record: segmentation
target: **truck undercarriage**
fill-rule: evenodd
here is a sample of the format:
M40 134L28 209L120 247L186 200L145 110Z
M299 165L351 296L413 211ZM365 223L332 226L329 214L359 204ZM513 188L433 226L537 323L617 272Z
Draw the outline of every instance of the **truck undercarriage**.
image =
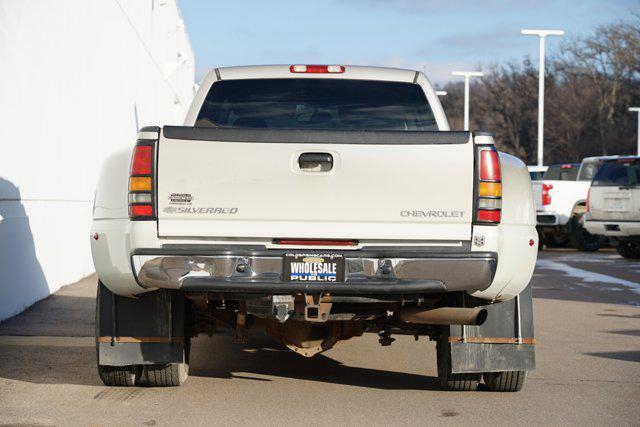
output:
M96 334L98 363L102 378L113 385L178 385L186 379L191 339L200 334L211 336L219 332L230 332L237 343L244 343L250 330L263 331L282 345L305 357L311 357L331 348L342 341L368 333L376 333L382 346L392 345L395 335L411 335L417 339L424 337L437 342L438 353L439 379L444 388L454 390L474 390L484 374L487 385L498 375L511 375L523 379L500 387L494 384L496 391L515 391L523 386L525 372L535 368L534 345L530 287L512 300L496 303L471 297L462 292L435 293L416 295L375 295L285 294L277 295L170 290L164 289L144 294L135 299L117 296L100 283L97 304ZM114 376L109 374L123 371L129 375Z

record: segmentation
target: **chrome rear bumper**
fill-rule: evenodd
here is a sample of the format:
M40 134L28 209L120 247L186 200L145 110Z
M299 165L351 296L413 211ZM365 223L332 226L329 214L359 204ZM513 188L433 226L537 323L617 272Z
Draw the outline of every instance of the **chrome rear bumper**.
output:
M174 254L156 250L149 253L139 250L132 255L133 271L140 285L147 288L161 288L218 292L276 294L329 292L335 294L415 294L463 290L468 291L486 289L492 282L497 264L497 255L493 253L413 253L402 256L387 257L353 251L344 251L345 263L345 282L320 284L315 283L307 284L282 281L283 260L280 253L266 253L241 255L227 254L205 255Z

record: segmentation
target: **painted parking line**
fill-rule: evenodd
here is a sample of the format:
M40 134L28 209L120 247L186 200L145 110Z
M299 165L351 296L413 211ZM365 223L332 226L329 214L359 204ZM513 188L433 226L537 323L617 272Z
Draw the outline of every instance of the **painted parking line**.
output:
M552 256L554 261L570 261L570 262L595 264L606 263L624 264L629 263L629 260L624 259L623 257L614 252L601 252L565 252L561 253L553 252L546 252L540 255L539 259L545 259ZM640 263L634 263L640 265Z
M559 271L570 277L581 279L583 281L589 283L603 283L621 286L629 289L635 293L640 294L640 283L623 279L574 267L558 261L546 259L537 259L536 267L550 270Z

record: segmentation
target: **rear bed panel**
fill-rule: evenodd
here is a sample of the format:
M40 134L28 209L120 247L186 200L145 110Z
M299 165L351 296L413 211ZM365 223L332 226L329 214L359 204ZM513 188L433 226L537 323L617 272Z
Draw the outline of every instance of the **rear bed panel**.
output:
M473 145L468 134L462 140L459 133L443 133L417 132L408 134L390 132L388 145L378 137L373 144L351 143L298 143L288 140L287 131L282 131L283 142L229 142L162 138L159 145L158 158L158 224L160 237L267 237L438 240L470 240L473 193ZM333 169L327 172L309 172L301 170L297 164L300 153L330 153L333 157ZM268 131L270 141L278 132ZM353 141L359 141L358 134L353 134ZM195 134L204 130L191 128ZM346 132L328 132L340 135Z

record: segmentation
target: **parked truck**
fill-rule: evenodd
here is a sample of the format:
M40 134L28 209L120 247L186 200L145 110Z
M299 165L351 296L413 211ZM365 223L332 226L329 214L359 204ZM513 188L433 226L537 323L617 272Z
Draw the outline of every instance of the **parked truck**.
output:
M237 342L245 342L248 330L261 329L284 346L307 358L328 350L339 342L368 333L378 334L381 346L391 345L394 335L424 336L436 342L439 381L446 390L474 390L483 379L490 391L519 391L528 372L535 367L530 281L536 260L538 244L530 179L525 165L513 156L498 152L489 133L451 131L433 88L423 73L408 70L336 65L295 65L218 68L210 72L201 84L183 126L144 127L133 148L110 155L102 169L96 194L91 244L99 280L96 313L96 340L99 376L106 385L179 386L187 378L191 338L229 329ZM222 352L209 357L226 358Z
M564 164L550 165L543 178L532 183L537 216L537 226L542 245L553 247L563 246L569 243L575 248L581 251L595 251L601 248L607 241L600 236L591 234L584 228L582 218L586 211L586 203L588 190L592 179L600 166L609 157L587 157L579 164L570 163Z
M619 254L628 259L640 259L640 156L622 156L605 162L599 170L592 181L587 200L587 213L585 217L585 228L591 233L608 238Z

